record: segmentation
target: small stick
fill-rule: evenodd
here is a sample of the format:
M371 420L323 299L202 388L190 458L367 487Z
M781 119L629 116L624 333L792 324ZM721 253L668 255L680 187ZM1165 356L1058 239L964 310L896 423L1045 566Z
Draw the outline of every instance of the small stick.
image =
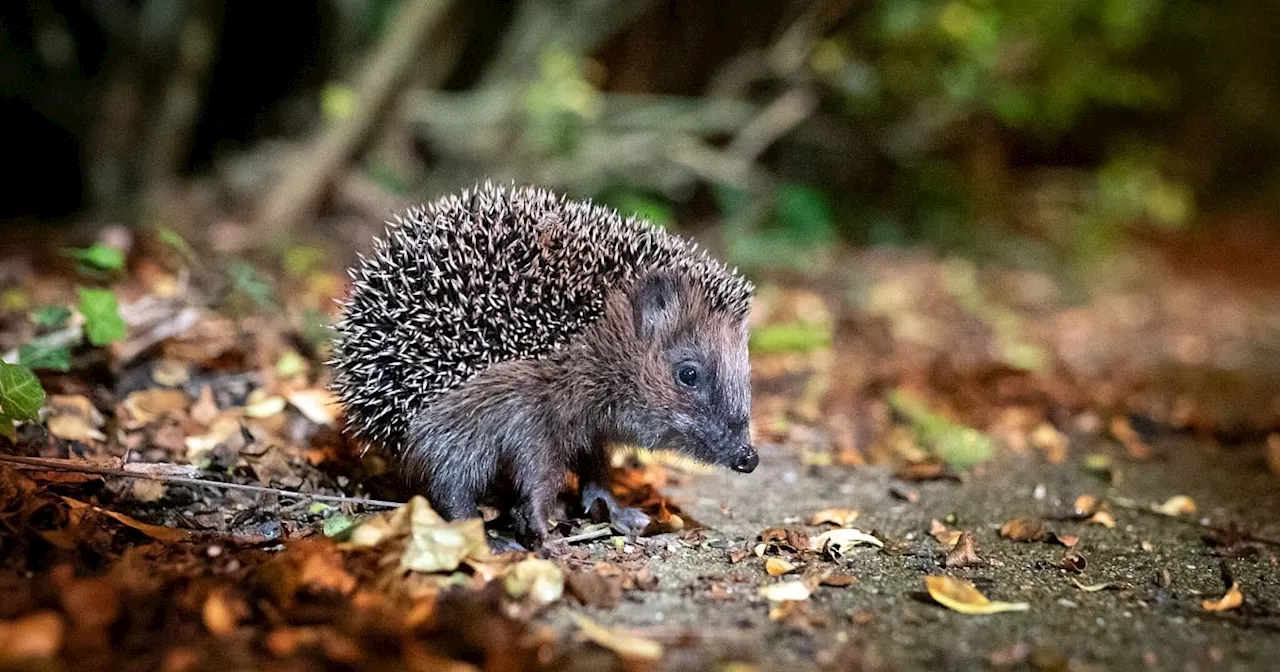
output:
M612 536L614 533L611 527L606 526L589 532L585 532L555 540L555 543L562 543L567 545L578 542L592 540Z
M170 483L247 491L275 495L288 498L337 503L344 503L385 508L398 508L405 503L363 498L303 493L264 486L222 482L204 479L153 473L135 472L119 469L82 464L75 460L47 458L34 458L0 454L0 462L6 462L33 468L41 468L118 477L158 481Z

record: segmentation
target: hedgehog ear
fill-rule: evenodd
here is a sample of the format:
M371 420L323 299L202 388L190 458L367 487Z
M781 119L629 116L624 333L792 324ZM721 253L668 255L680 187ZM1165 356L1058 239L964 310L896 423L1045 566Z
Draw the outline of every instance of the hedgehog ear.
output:
M657 332L674 321L677 308L677 280L671 273L658 271L643 276L636 281L631 290L631 300L633 308L633 317L637 335L642 340L651 340Z

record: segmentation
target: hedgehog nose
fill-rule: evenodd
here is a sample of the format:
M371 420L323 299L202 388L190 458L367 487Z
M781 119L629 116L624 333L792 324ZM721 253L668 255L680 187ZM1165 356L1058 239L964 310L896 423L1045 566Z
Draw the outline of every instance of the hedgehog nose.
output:
M742 473L751 473L758 466L759 458L757 451L751 445L743 445L738 456L731 466L732 470Z

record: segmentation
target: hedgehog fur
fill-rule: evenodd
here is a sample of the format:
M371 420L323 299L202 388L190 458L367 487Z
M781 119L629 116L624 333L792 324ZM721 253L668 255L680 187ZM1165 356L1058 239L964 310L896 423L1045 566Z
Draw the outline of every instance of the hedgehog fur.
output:
M638 276L655 269L673 270L692 281L712 306L745 319L754 289L749 281L711 257L696 244L646 222L585 201L577 201L534 187L500 187L487 183L406 211L388 223L385 232L349 271L352 283L334 347L335 391L344 404L351 433L396 455L405 451L405 419L443 393L452 390L499 361L542 358L569 344L601 315L607 294L630 285Z

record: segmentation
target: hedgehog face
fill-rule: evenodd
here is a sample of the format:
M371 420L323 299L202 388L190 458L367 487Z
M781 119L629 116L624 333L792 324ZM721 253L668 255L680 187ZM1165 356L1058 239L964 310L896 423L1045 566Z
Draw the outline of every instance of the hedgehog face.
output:
M632 290L633 318L643 354L635 409L629 415L639 425L630 429L646 447L675 449L703 462L749 474L758 465L758 455L749 438L750 388L746 324L744 318L711 308L688 282L670 274L654 273L640 280Z

